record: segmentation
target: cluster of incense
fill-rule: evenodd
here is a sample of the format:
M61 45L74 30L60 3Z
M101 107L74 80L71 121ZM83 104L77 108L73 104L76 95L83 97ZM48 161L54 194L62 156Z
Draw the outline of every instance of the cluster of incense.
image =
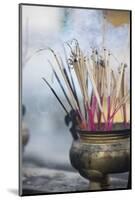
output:
M126 74L126 70L127 64L123 63L119 63L118 70L114 70L111 66L110 59L117 59L105 48L101 50L93 49L86 55L81 49L77 40L74 39L71 44L67 43L68 51L70 51L70 54L68 58L65 48L65 55L66 63L62 60L61 56L58 56L52 49L48 48L51 52L55 59L57 66L54 66L51 62L49 62L51 66L56 79L71 109L76 115L71 119L73 122L75 117L76 128L78 128L92 131L101 130L107 131L112 130L115 118L118 112L121 111L122 113L123 123L126 127L127 123L127 101L128 103L130 93L127 88ZM50 85L44 77L43 79L47 84L67 114L71 114L70 113L58 96L54 90ZM58 68L62 76L66 86L62 86L62 82L56 71L56 67ZM78 84L77 86L75 83L73 73L75 74ZM81 97L79 97L78 88L81 92Z

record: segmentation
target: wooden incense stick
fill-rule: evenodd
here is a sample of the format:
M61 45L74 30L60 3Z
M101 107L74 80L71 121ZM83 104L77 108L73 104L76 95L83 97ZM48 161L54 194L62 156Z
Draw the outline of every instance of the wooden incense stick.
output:
M42 78L44 81L48 86L49 87L56 98L66 113L66 114L70 114L69 113L60 99L54 90L47 81L44 77Z

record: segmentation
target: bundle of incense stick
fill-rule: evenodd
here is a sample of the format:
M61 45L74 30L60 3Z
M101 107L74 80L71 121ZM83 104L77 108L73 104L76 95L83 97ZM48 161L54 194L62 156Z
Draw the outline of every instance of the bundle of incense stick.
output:
M49 61L50 64L56 79L70 107L70 109L75 111L78 120L76 125L78 129L79 128L92 131L101 130L107 131L112 130L113 126L115 122L115 118L118 112L122 112L122 117L124 126L127 126L127 105L129 98L130 93L127 88L126 74L126 70L127 64L123 63L119 64L117 72L111 66L110 60L116 58L115 56L111 54L108 50L104 48L100 50L94 48L86 54L83 51L80 47L79 42L75 39L70 43L66 43L66 48L64 47L65 56L63 61L61 56L57 55L51 48L47 48L52 54L56 62L55 66ZM58 96L54 90L50 85L45 78L43 78L59 102L66 113L70 113ZM57 72L59 70L65 83L63 87L62 82ZM81 93L81 97L79 97L79 90ZM68 47L69 56L66 50ZM74 80L76 75L77 82Z

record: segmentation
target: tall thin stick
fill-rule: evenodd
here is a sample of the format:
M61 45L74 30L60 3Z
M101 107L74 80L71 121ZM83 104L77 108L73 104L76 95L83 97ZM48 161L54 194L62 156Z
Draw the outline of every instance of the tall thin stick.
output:
M66 113L66 114L70 114L69 113L60 99L54 90L50 85L45 78L42 78L44 81L48 86L49 87L56 98Z

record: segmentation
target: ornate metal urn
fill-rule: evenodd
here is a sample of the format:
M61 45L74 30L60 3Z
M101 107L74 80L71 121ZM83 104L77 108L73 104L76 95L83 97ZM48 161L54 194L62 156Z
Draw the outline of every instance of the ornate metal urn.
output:
M107 189L110 183L109 184L109 179L108 174L113 173L120 173L129 171L130 167L130 129L125 129L127 130L118 130L106 132L91 132L83 130L77 130L78 135L80 139L73 141L72 146L70 150L70 158L72 166L85 178L89 180L90 180L90 190L96 190Z

